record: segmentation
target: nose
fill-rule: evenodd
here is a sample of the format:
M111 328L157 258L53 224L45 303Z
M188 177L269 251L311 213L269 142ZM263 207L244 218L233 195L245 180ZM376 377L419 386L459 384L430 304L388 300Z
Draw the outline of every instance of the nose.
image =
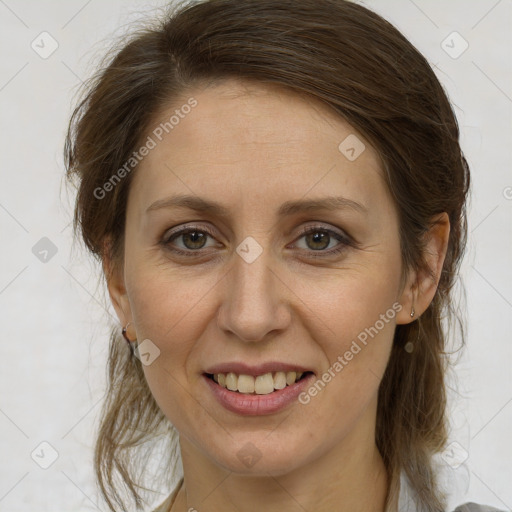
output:
M271 256L268 250L264 250L257 259L249 263L235 252L233 266L224 279L223 299L218 311L217 320L219 328L231 333L244 342L266 341L270 336L285 330L290 323L291 315L286 299L291 292L276 271L271 268Z

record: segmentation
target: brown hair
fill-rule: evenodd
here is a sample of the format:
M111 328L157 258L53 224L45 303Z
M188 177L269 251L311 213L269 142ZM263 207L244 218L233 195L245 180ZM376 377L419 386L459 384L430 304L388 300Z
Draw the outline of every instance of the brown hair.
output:
M459 129L448 98L427 61L401 33L381 17L363 6L342 0L208 0L172 8L155 26L137 32L115 53L113 59L94 76L71 119L65 147L68 178L79 177L74 223L89 250L100 259L107 249L118 266L122 267L126 200L134 170L116 185L107 200L97 200L94 194L128 160L149 127L150 120L163 107L182 98L194 85L233 78L283 86L294 92L319 100L356 128L376 148L381 157L387 182L399 212L401 246L404 269L428 269L423 258L424 236L438 213L447 212L451 226L448 248L435 298L421 317L412 323L396 327L391 357L379 389L376 442L393 483L403 469L420 500L420 510L444 511L444 498L437 485L432 456L443 448L447 438L445 375L448 363L445 354L447 320L460 320L453 305L452 290L466 242L465 202L469 186L469 168L459 146ZM95 447L95 469L100 488L111 510L115 511L113 500L126 510L113 476L117 471L139 510L141 505L137 480L129 466L137 461L133 449L154 438L159 428L171 439L174 430L154 401L137 358L132 359L116 325L110 340L108 387ZM413 354L403 349L409 340L417 341ZM169 448L169 456L175 456L176 446Z

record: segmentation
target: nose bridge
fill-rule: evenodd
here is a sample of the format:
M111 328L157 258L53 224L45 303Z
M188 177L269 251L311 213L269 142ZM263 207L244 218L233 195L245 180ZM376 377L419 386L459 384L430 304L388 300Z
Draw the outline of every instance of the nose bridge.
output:
M256 341L265 339L271 331L284 329L289 318L282 289L283 285L276 277L272 268L272 255L270 249L264 249L254 240L249 237L237 247L237 252L232 255L234 259L232 268L227 277L225 293L218 317L219 327L225 330L230 331L243 341Z

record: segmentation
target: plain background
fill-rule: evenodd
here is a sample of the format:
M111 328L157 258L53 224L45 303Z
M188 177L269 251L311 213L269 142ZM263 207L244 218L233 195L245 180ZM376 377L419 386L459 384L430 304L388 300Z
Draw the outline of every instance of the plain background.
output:
M66 125L81 81L88 77L105 49L135 21L165 2L78 0L66 1L0 0L0 142L1 172L0 207L1 245L0 303L2 336L0 369L0 511L106 510L96 491L92 466L93 435L104 392L108 323L112 308L103 309L104 293L97 285L98 268L79 248L72 251L71 221L73 197L63 186L62 148ZM462 146L472 170L472 199L470 205L468 251L461 271L467 294L468 344L458 361L450 409L452 419L451 448L439 459L451 492L450 507L469 500L510 510L512 506L512 385L511 369L512 268L511 82L512 6L511 0L374 0L364 2L398 27L429 60L452 100L462 133ZM53 38L59 47L45 59L39 53L50 52ZM167 490L153 498L160 502ZM30 46L39 44L38 53Z

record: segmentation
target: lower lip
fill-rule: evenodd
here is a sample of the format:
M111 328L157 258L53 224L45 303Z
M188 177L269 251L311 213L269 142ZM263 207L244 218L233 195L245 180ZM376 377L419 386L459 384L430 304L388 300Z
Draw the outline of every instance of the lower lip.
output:
M212 379L203 374L204 379L212 392L221 405L229 411L243 415L255 416L275 413L282 410L295 401L298 401L298 397L310 383L315 378L314 374L310 374L297 382L284 388L265 395L247 394L232 391L222 387Z

